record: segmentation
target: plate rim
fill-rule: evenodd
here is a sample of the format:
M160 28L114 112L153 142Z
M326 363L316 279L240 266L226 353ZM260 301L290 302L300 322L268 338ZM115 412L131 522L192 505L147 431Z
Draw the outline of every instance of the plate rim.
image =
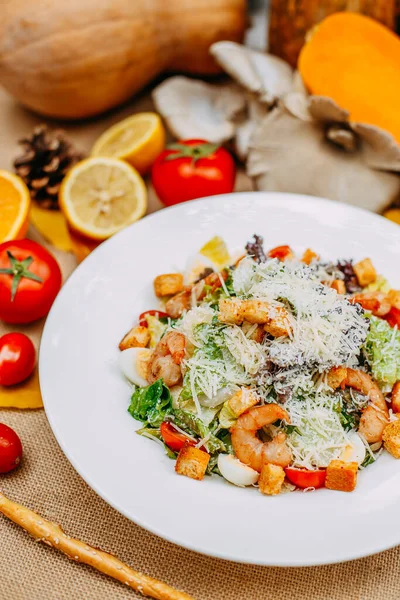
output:
M378 214L363 208L338 201L311 195L270 191L254 191L250 190L204 197L167 207L147 215L114 235L93 250L87 258L79 264L64 282L62 288L53 305L46 319L41 338L38 365L40 387L46 416L53 434L64 455L78 474L96 494L114 509L132 522L160 538L193 552L209 557L240 564L276 567L303 567L318 566L348 562L370 556L390 549L400 545L400 532L398 541L391 543L372 544L368 547L357 552L347 553L343 552L341 558L327 558L319 560L311 560L293 559L276 562L272 560L252 559L243 559L232 555L228 556L222 552L199 548L191 542L165 532L140 517L133 518L118 502L109 497L109 494L103 491L86 471L70 453L61 433L54 421L41 376L44 370L44 353L41 346L47 344L51 323L59 298L66 286L70 286L79 271L91 257L96 255L100 248L115 243L116 239L124 236L141 222L157 219L159 214L179 212L184 207L190 204L199 204L211 201L231 198L238 199L252 195L256 196L262 201L280 198L290 202L295 202L303 199L310 203L320 206L333 204L350 212L363 214L374 220L384 222L386 227L398 234L399 225Z

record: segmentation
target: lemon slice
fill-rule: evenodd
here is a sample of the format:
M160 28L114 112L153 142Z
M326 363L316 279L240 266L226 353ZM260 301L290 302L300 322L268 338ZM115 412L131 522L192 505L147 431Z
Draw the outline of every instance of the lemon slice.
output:
M230 256L225 242L220 236L216 236L211 239L200 249L199 253L210 260L219 268L220 268L228 264L230 260Z
M122 159L130 163L142 174L147 172L157 157L165 147L165 131L160 118L156 113L148 112L136 114L121 121L105 131L94 144L91 153L94 156L104 156Z
M102 157L92 157L78 163L68 172L60 190L60 206L71 228L86 237L97 240L104 240L139 219L145 214L147 206L147 193L145 185L140 175L132 166L121 160Z
M24 237L28 227L28 221L30 205L30 194L28 189L23 180L18 176L4 170L0 170L0 243Z

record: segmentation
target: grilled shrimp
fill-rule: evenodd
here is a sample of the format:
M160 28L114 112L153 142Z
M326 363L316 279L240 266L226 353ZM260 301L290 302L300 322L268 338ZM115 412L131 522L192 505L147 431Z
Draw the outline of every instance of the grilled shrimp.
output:
M282 432L278 434L269 442L262 442L256 435L257 431L263 427L271 424L280 419L289 422L290 420L287 412L282 408L276 404L268 404L260 407L255 407L244 413L237 419L236 423L231 430L231 438L234 451L239 460L259 472L261 471L263 464L267 462L284 467L286 467L292 462L292 453L286 443L286 434Z
M185 337L181 332L170 331L159 341L150 360L148 370L148 379L149 383L153 383L158 379L162 378L167 386L172 386L178 384L182 378L182 374L180 365L185 355L186 341Z
M228 271L225 270L219 273L213 272L191 286L169 299L166 304L166 313L172 318L179 318L185 310L190 310L193 301L202 301L206 295L207 291L213 292L222 286L222 281L226 281L228 277Z
M368 443L375 443L381 441L384 429L389 422L389 411L384 397L378 386L366 372L347 368L340 367L336 369L332 369L328 375L328 382L333 388L342 387L350 387L358 391L369 398L369 404L362 412L358 433L362 434Z
M389 313L391 309L391 303L389 299L387 294L382 292L368 292L364 293L356 294L348 300L353 304L360 304L364 310L370 311L375 316L381 317Z

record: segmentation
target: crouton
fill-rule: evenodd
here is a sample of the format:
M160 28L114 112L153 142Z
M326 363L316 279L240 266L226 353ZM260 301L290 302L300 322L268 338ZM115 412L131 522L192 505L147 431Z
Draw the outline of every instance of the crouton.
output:
M283 468L273 464L267 463L262 466L258 483L259 489L263 494L268 495L276 495L280 493L285 477L285 472Z
M354 271L356 275L358 282L361 287L364 287L376 281L377 277L376 271L370 258L366 258L353 266Z
M141 347L145 348L149 344L151 336L147 327L139 326L134 327L124 336L119 344L119 348L121 351L125 350L129 348L137 347Z
M392 307L396 308L396 309L400 310L400 291L398 290L390 290L388 293L388 299Z
M243 388L238 391L228 400L228 404L229 408L234 415L238 417L243 413L255 405L259 402L259 400L256 395L252 392L250 388Z
M336 279L331 282L330 287L335 290L338 294L344 295L346 292L346 286L344 281L340 279Z
M319 260L320 256L312 250L309 248L307 248L304 253L301 260L304 263L308 265L314 260Z
M272 307L270 314L270 319L264 326L264 330L268 333L274 337L289 336L292 330L289 321L289 314L287 310L283 307Z
M169 296L177 294L183 291L184 286L183 283L183 275L178 273L173 274L165 274L157 276L154 280L154 290L157 297Z
M325 485L328 489L347 492L351 492L355 489L357 481L358 466L358 462L346 462L338 460L332 460L329 464L326 470L326 476Z
M336 389L341 386L344 382L347 376L347 367L335 367L330 370L327 376L327 383L332 389Z
M169 317L176 319L180 317L183 313L185 311L190 309L192 304L192 295L190 290L184 290L171 298L167 301L165 306L165 310Z
M394 386L392 390L391 401L391 407L394 413L400 413L400 381L397 381Z
M388 424L385 428L383 434L384 448L395 458L400 458L400 420L398 417L396 420Z
M242 300L235 298L230 299L221 299L219 302L219 311L218 320L223 323L232 324L238 324L242 323L243 319L241 308L242 306Z
M206 452L198 448L186 445L179 452L175 466L176 473L189 477L196 480L202 480L204 476L211 456Z
M247 338L257 342L257 343L261 343L264 337L265 333L263 326L254 324L244 321L242 325L242 330Z

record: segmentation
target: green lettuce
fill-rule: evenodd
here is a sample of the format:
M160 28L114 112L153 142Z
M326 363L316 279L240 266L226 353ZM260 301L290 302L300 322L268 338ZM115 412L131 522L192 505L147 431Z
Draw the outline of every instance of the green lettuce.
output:
M177 408L170 416L170 419L180 428L193 436L202 439L207 437L207 448L211 454L227 451L224 442L214 435L208 427L197 417L192 413Z
M400 331L391 327L386 321L370 315L370 327L364 347L364 355L371 369L373 378L384 388L392 387L396 381L400 379Z
M156 428L160 426L166 415L170 413L172 409L172 398L169 390L161 378L154 383L144 388L137 388L132 395L130 404L128 411L132 417L149 425Z

